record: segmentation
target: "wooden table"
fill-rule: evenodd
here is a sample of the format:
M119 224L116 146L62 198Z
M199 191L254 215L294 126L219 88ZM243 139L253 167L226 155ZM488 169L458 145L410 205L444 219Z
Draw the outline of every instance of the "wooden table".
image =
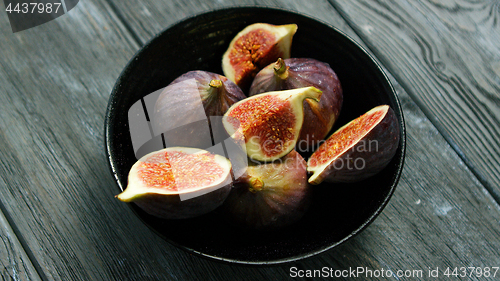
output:
M432 0L307 0L244 0L186 0L140 1L84 0L64 16L40 26L13 35L5 10L0 13L0 280L292 280L294 270L313 270L325 267L340 270L361 267L373 270L390 270L408 275L422 273L423 277L375 278L339 277L344 280L500 280L500 269L495 278L444 276L445 268L476 267L500 267L500 5L498 1ZM169 244L153 233L138 219L127 205L115 199L117 190L106 161L103 136L104 115L111 90L121 70L138 49L155 34L183 18L212 9L246 4L286 8L322 20L342 30L368 49L384 67L396 89L403 106L407 128L407 150L404 170L395 194L380 216L362 233L341 246L305 260L270 267L247 267L223 264L191 255ZM429 277L429 269L440 269L440 278Z

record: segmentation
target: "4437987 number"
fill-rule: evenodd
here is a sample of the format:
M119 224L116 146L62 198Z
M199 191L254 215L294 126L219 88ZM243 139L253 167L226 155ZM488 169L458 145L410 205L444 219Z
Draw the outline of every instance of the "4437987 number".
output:
M18 3L13 7L12 8L13 4L9 3L6 8L6 12L11 13L22 13L26 14L31 13L31 14L36 13L46 13L48 14L57 13L61 5L61 3Z
M446 269L443 274L448 277L484 277L486 278L493 277L493 278L497 276L497 272L499 271L499 267L474 267L470 266L472 267L462 267L446 268Z

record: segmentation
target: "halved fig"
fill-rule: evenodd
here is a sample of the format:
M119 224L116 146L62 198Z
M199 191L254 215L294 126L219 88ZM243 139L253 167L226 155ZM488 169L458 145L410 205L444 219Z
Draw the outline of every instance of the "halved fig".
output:
M264 23L256 23L246 27L236 35L230 43L226 52L224 53L222 61L222 67L224 75L241 87L245 91L248 89L255 74L264 67L280 58L289 58L292 40L298 28L296 24L275 25Z
M215 209L221 205L230 192L232 179L230 174L231 166L230 162L224 157L201 149L181 147L171 147L147 154L134 164L130 170L126 189L115 197L124 202L133 202L148 213L160 218L171 219L177 219L190 218L205 214Z
M269 65L264 68L256 75L250 88L249 95L251 96L265 92L272 91L293 89L302 87L313 86L317 88L323 92L321 101L318 103L308 100L304 100L304 123L299 138L296 149L301 152L311 150L319 145L319 142L325 138L333 126L339 115L343 100L342 88L339 80L336 74L328 63L323 62L310 58L293 58L285 59L279 58L276 62Z
M398 120L393 110L387 105L382 105L374 108L340 128L325 141L309 158L307 171L313 173L308 181L312 184L319 184L323 181L332 182L354 182L362 180L372 176L381 171L390 161L393 157L399 144L400 133Z
M223 122L224 127L230 136L236 140L243 140L245 145L247 155L251 158L260 161L273 161L286 155L295 147L304 119L303 101L308 98L319 102L321 95L321 91L313 87L298 88L300 89L270 92L250 97L234 104L226 113Z
M152 125L155 135L164 134L165 147L176 146L186 146L200 148L207 148L212 146L213 142L210 129L212 125L209 117L214 116L223 116L230 106L246 97L240 88L235 84L224 76L210 72L198 70L193 70L185 73L174 80L162 91L155 103L152 121Z
M262 164L257 162L251 161L246 173L241 177L235 181L235 185L223 205L223 209L231 219L232 222L244 228L263 230L271 230L286 226L296 222L303 216L309 205L311 193L310 186L307 181L306 162L299 153L294 150L284 157L272 162Z

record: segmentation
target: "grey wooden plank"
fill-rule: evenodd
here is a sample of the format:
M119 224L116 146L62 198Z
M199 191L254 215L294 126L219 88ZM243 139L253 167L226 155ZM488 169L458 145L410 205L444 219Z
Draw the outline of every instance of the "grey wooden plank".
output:
M374 223L356 238L325 255L320 256L318 260L305 261L303 268L316 268L321 264L340 269L363 267L372 270L390 270L395 274L409 274L395 278L368 278L368 280L465 280L458 277L444 275L446 268L475 267L497 267L500 262L500 240L496 238L500 232L500 227L498 223L499 206L443 137L397 82L394 78L392 80L402 103L407 127L407 151L404 170L396 191L388 205ZM434 270L439 267L439 278L429 277L429 269ZM489 280L483 276L467 276L466 280Z
M496 199L500 203L500 26L499 21L500 13L497 1L395 1L391 0L373 1L358 0L354 1L332 0L333 5L339 9L344 17L364 39L377 56L389 69L445 137Z
M499 232L498 221L499 208L491 196L457 154L394 78L392 79L402 100L407 117L409 139L408 156L403 176L395 196L381 217L359 237L343 246L318 257L294 264L299 268L317 269L321 266L334 265L342 270L349 267L364 266L375 269L383 267L395 269L419 269L426 270L430 266L466 266L472 264L479 266L493 266L498 263L499 256L496 250L500 245L495 233ZM166 3L150 2L139 4L143 11L149 11L151 18L144 18L136 12L140 10L139 5L130 0L115 4L116 11L129 23L129 27L143 43L152 35L185 16L220 6L212 2L190 2L185 9L180 9L180 4L174 1ZM260 4L289 8L329 22L360 41L353 30L346 26L341 17L323 1L289 2L260 1ZM233 2L224 2L223 6L231 6ZM352 9L352 17L357 16ZM282 267L286 272L290 268ZM171 12L175 6L175 13Z
M419 150L414 151L413 161L408 160L402 180L394 199L378 220L361 235L340 248L302 262L272 267L248 267L224 265L184 253L161 239L144 226L125 205L115 199L115 185L109 173L104 153L102 128L107 99L118 73L137 48L135 41L126 31L135 27L131 24L121 25L118 17L126 18L124 13L119 16L109 12L105 3L96 1L84 1L72 10L68 16L23 34L4 34L0 56L0 96L0 134L3 138L0 150L0 170L5 180L1 185L5 206L49 280L233 280L283 280L288 279L290 266L310 269L330 265L343 269L349 266L367 266L371 269L386 263L395 268L403 263L408 255L416 255L423 239L412 241L413 236L427 236L436 228L457 224L462 227L470 224L481 233L498 230L497 218L500 212L489 196L462 163L443 166L442 175L461 178L462 185L454 184L442 191L432 189L434 184L449 184L439 180L440 174L433 176L423 186L421 201L425 203L432 190L438 198L446 198L464 209L461 213L472 217L459 224L460 217L448 216L446 221L437 216L432 208L423 209L418 216L408 216L417 210L407 201L394 205L399 197L406 198L421 179L414 171L428 172L430 168L422 163L455 163L457 156L440 141L431 140L429 145L436 145L433 151L444 152L431 154L425 159L419 158ZM155 19L165 25L164 18L173 18L191 14L215 3L175 2L177 10L161 10L161 4L154 5L159 17L139 13L150 3L138 4L132 1L122 3L137 11L135 16L144 27ZM314 16L318 4L323 12L316 16L343 28L347 27L327 2L311 1L307 3L274 3L274 5L297 9ZM487 236L490 241L486 244L483 236L477 235L459 247L471 247L483 244L498 248L498 236ZM474 254L461 258L430 255L428 263L443 260L449 262L482 261ZM428 244L439 251L446 240L456 237L446 236L433 238ZM386 246L393 241L408 244L401 253L395 245L393 253L386 252ZM417 124L426 124L432 128L427 119L416 112ZM418 130L413 127L414 142L423 141ZM0 31L8 27L5 17L0 16ZM452 195L471 188L468 197ZM394 216L401 216L397 225L390 224ZM432 225L420 234L415 228ZM405 106L405 112L412 111L415 105ZM421 260L415 266L428 265ZM443 162L442 157L450 158L450 162ZM405 235L398 233L400 226Z
M109 0L108 1L114 10L127 25L130 31L141 44L145 43L153 36L162 30L182 19L201 13L220 8L243 6L258 6L282 8L305 13L318 19L323 20L331 19L336 17L337 13L329 3L325 0L302 1L266 0L219 1L213 0L209 1L197 0L183 1L179 0L163 1L145 1L141 2L131 1L122 1L118 2ZM334 23L340 27L344 27L348 25L342 20L338 20Z
M115 203L114 190L115 185L111 178L104 154L103 133L104 115L110 91L121 69L138 47L112 14L106 14L107 7L101 3L85 1L81 3L66 16L31 30L16 34L10 33L7 19L4 13L0 13L0 29L2 33L2 42L0 66L0 134L2 138L0 172L2 179L0 186L4 205L41 269L44 280L125 280L125 276L133 276L142 270L127 269L131 264L139 266L148 259L135 263L127 260L134 251L128 248L132 245L141 245L142 238L154 244L154 236L144 228L145 236L141 236L141 231L127 243L123 240L131 235L117 224L127 225L128 221L120 215L127 207ZM166 277L171 268L163 266L160 270ZM164 259L175 259L175 255L164 254Z
M2 46L0 54L0 160L2 201L40 268L43 280L205 280L205 276L232 278L235 274L233 267L226 265L218 267L213 263L188 255L159 238L133 215L127 205L116 200L117 188L110 173L104 151L103 127L108 98L118 74L138 47L133 38L104 2L86 1L76 6L68 15L57 20L21 33L2 33ZM279 279L284 275L274 270L255 271L249 268L247 278L270 276ZM0 30L9 30L7 18L0 12Z
M41 280L36 270L28 256L25 252L18 238L1 210L0 211L0 280Z

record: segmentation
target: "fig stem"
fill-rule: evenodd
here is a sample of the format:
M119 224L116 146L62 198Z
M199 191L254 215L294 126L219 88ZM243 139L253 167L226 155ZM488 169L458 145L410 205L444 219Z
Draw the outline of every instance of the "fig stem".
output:
M222 81L220 80L214 79L210 81L209 86L214 88L218 88L222 86Z
M264 182L259 178L251 178L249 182L250 183L250 187L249 189L250 191L256 193L254 192L260 191L262 190L264 186Z
M208 93L208 99L211 99L212 101L217 100L221 98L223 98L228 95L227 91L222 81L223 80L216 79L212 79L209 83L210 89Z
M280 79L285 80L287 79L289 75L289 70L288 72L289 67L287 66L282 58L278 58L274 66L274 69L275 73Z

